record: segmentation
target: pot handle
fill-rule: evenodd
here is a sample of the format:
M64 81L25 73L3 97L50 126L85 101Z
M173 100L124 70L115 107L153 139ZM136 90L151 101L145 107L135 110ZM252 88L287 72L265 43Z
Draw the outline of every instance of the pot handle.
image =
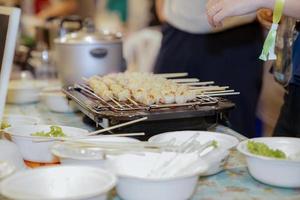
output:
M90 55L95 58L100 58L98 59L105 58L107 56L108 52L108 50L103 48L98 48L90 50Z
M78 23L79 26L70 32L78 31L82 29L83 27L83 22L81 17L76 15L70 15L72 16L67 16L62 19L60 23L60 28L59 33L60 37L61 37L68 33L67 29L65 29L64 24L68 22L71 22Z

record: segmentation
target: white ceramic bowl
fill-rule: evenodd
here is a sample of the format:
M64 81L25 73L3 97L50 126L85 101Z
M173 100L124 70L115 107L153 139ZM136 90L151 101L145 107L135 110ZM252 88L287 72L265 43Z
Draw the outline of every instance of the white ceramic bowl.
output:
M160 154L154 153L145 153L145 155L131 155L129 154L116 157L111 163L110 169L114 171L119 179L116 187L118 195L123 199L128 200L183 200L191 198L194 192L198 182L199 175L208 169L208 165L204 160L200 159L198 161L199 167L197 166L195 170L182 171L173 176L164 178L160 177L148 177L148 174L156 167ZM189 155L184 155L184 158L189 158Z
M210 167L208 171L202 175L212 175L217 173L223 170L229 155L229 151L228 150L236 146L239 142L237 138L225 134L213 132L201 131L178 131L174 132L169 132L156 135L150 138L149 142L162 143L170 141L174 139L176 140L175 145L180 145L196 134L199 136L195 139L201 143L205 143L209 141L214 140L218 142L218 149L215 150L202 157L208 162Z
M7 98L7 103L18 104L20 104L35 103L39 101L39 94L41 91L46 85L45 81L31 80L12 80L14 81L10 81L8 89Z
M284 160L255 155L249 152L247 146L248 140L244 141L239 144L237 148L240 152L246 156L247 163L248 169L251 175L256 179L261 182L275 186L293 188L300 188L300 138L274 137L265 137L263 138L259 138L251 139L252 141L261 142L267 145L273 149L278 149L284 151L288 157L295 157L291 159Z
M73 101L68 101L68 100L65 94L62 93L59 88L46 88L40 93L40 97L41 101L50 111L62 113L74 112L78 111L78 109Z
M50 129L50 125L25 125L23 126L16 126L9 128L5 130L11 137L11 139L18 147L24 159L25 160L33 162L46 163L53 163L58 162L58 158L52 155L50 149L51 145L53 145L54 141L40 142L36 142L36 137L30 134L37 132L44 131L48 132ZM88 131L83 129L71 127L64 126L60 126L65 134L69 137L82 137L86 135ZM45 137L46 140L50 138Z
M39 118L30 116L20 115L4 115L3 120L5 122L10 123L8 124L12 126L27 125L35 125L39 124L41 120Z
M4 161L8 163L13 166L17 170L21 170L25 169L25 164L23 160L22 156L16 144L13 143L9 141L4 140L0 140L0 161Z
M11 199L20 200L67 200L71 199L76 200L103 200L107 199L107 193L115 186L116 180L114 175L101 169L83 166L59 166L57 167L44 167L36 169L19 172L5 179L1 183L0 192L2 195Z
M6 177L11 174L15 171L15 167L10 163L5 161L1 161L0 159L0 180Z
M91 149L85 149L83 152L82 149L77 148L73 148L64 144L63 142L60 142L56 143L52 146L51 151L55 156L59 157L60 161L62 165L83 165L106 168L106 161L112 157L110 156L109 156L104 159L102 151L99 151ZM118 142L122 143L123 142L132 143L139 142L139 140L133 138L123 137L105 136L94 138L91 136L89 137L81 140L84 140L82 141L95 142Z

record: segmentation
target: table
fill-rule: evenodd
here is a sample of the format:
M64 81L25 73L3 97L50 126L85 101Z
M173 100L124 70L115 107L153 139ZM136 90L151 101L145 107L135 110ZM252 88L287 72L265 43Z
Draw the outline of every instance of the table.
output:
M260 183L252 178L247 171L245 159L240 153L234 150L231 155L224 171L216 175L208 177L203 177L199 179L198 187L192 200L263 200L267 199L274 200L300 200L300 189L287 189L274 187ZM49 124L64 125L82 128L89 130L94 130L94 127L85 124L82 120L83 114L79 113L75 113L63 114L50 112L40 104L30 104L21 106L11 105L7 105L5 112L7 114L27 115L39 117L42 121L42 123ZM110 200L120 200L118 197L112 196Z

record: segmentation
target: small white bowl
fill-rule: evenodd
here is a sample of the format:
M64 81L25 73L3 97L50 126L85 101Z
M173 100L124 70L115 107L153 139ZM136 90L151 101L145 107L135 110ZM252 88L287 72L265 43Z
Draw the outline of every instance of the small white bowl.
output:
M116 177L112 174L106 171L96 168L81 166L59 166L57 167L43 167L31 170L28 170L16 173L5 179L1 182L0 193L7 198L18 200L67 200L71 199L76 200L103 200L107 199L107 194L115 185L116 181Z
M7 96L7 103L16 104L22 104L35 103L39 101L39 94L41 91L46 85L45 81L31 80L11 80L9 84Z
M196 169L174 173L173 176L165 177L150 177L148 176L157 165L159 161L161 154L153 153L144 153L144 155L130 155L130 154L119 156L111 161L110 169L115 172L118 178L118 182L116 187L118 195L123 199L130 200L179 200L189 199L193 194L197 185L200 174L207 170L208 166L204 160L198 158L197 164L199 164ZM173 153L165 153L168 159L173 157ZM189 154L185 154L182 158L190 159Z
M279 159L255 155L249 152L247 146L248 139L240 143L237 148L240 152L246 156L247 163L248 169L251 175L256 179L261 182L271 185L280 187L295 188L300 188L300 138L274 137L264 137L262 138L255 138L250 141L261 142L271 147L269 148L283 150L289 158L294 157L299 157L292 159Z
M26 168L24 163L23 158L16 144L6 140L0 140L0 161L4 161L12 165L17 170L22 170Z
M106 168L107 160L114 156L107 156L105 159L102 151L98 151L93 149L85 149L73 148L69 146L62 142L57 142L51 147L51 151L55 156L59 157L60 161L62 165L84 165L98 167ZM82 141L93 142L118 142L135 143L140 141L138 140L133 138L125 137L103 136L101 138L97 136L97 138L93 138L93 136L84 139L82 139Z
M223 170L229 156L229 152L228 150L236 146L239 142L237 138L225 134L213 132L203 131L177 131L175 132L169 132L156 135L150 138L148 142L162 143L170 141L175 139L175 145L180 145L196 134L197 134L196 140L201 143L205 143L214 140L218 142L218 149L211 152L202 157L209 163L209 170L202 175L213 175Z
M61 92L60 88L45 88L40 94L40 98L42 103L51 111L61 113L65 113L74 112L78 111L78 109L73 101L68 101L66 95Z
M28 125L35 125L39 124L41 120L39 118L30 116L20 115L4 115L3 120L3 121L8 123L11 126Z
M58 162L58 158L52 155L50 149L51 145L53 145L54 141L40 142L35 141L37 137L30 135L34 133L42 131L48 132L51 125L25 125L23 126L16 126L9 128L5 130L11 137L11 139L19 148L22 155L25 160L33 162L46 163L54 163ZM69 137L83 137L89 132L83 129L71 127L64 126L60 126L65 134ZM50 138L45 137L46 140Z
M6 177L11 174L15 171L15 167L10 163L5 161L1 161L0 159L0 180Z

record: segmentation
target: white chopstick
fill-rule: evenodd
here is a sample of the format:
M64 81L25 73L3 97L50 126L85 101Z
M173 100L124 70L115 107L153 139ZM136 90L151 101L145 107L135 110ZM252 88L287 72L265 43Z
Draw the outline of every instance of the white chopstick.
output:
M91 148L95 149L96 148L106 151L110 150L133 151L137 151L139 152L144 151L144 152L148 151L153 152L172 151L176 151L178 147L173 145L171 145L168 143L159 143L139 142L135 143L129 142L115 142L95 141L74 140L72 141L68 141L62 144L75 148Z

